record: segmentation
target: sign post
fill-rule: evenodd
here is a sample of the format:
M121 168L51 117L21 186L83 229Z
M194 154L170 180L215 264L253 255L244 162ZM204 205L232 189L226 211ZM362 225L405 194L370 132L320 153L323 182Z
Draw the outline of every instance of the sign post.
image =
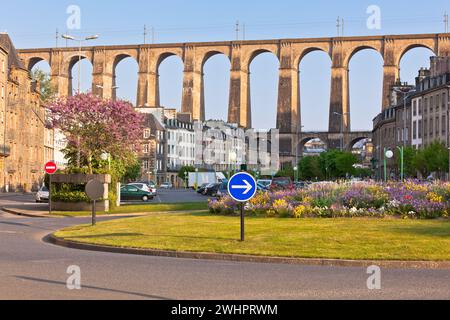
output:
M47 162L44 167L45 172L49 175L49 184L48 188L49 192L49 215L53 214L52 213L52 210L51 205L52 207L51 200L51 189L52 179L52 175L56 173L58 169L57 168L57 164L52 161L48 162Z
M256 181L253 176L246 172L241 172L232 176L228 183L228 192L231 197L236 201L240 202L240 210L241 232L241 241L245 241L245 231L244 208L245 203L251 199L255 196L257 189L257 185Z
M100 182L97 180L90 180L87 184L85 188L86 195L92 200L92 226L96 226L96 201L102 198L104 194L105 190L104 185Z

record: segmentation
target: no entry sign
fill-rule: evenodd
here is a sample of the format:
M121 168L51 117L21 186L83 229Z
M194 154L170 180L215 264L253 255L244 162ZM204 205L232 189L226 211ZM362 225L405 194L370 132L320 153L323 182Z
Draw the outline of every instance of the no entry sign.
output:
M52 175L56 173L57 169L57 165L53 161L49 161L51 162L46 163L44 169L47 174Z

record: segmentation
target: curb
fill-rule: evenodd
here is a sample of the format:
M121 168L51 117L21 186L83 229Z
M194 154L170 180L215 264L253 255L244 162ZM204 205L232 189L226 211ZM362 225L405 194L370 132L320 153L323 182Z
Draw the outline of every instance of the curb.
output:
M2 211L12 214L26 217L37 218L55 218L58 216L51 216L47 214L47 215L36 214L26 213L22 211L16 211L17 209L14 210L14 208L8 208L2 207L1 210Z
M344 267L368 267L374 265L385 268L412 269L450 269L450 261L422 261L366 260L338 260L340 259L300 258L266 257L262 256L232 254L210 253L202 253L178 251L159 250L118 247L81 243L58 238L53 234L45 236L44 240L55 245L73 249L124 254L163 257L203 260L230 261L237 262L267 263L278 264L300 265L321 266Z
M209 210L188 210L184 211L178 211L156 212L129 213L105 214L97 214L97 218L108 218L135 217L144 216L152 214L159 214L164 213L171 214L175 214L179 213L179 214L203 212L207 212ZM72 217L68 216L58 215L38 214L26 213L19 209L13 208L8 208L4 207L0 209L0 210L12 214L26 217L37 218L73 218L78 219L91 217L90 215L82 216L76 216Z

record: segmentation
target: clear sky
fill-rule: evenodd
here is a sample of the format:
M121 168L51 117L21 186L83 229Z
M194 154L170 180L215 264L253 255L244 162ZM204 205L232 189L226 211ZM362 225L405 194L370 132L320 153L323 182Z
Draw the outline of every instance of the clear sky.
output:
M91 45L143 43L143 25L148 27L147 43L152 41L151 29L153 25L155 42L174 42L232 40L236 38L235 24L239 21L241 39L245 23L245 39L253 39L337 36L336 20L338 16L344 19L344 35L355 35L433 33L444 31L444 11L450 12L450 0L421 1L413 0L390 1L386 0L354 0L350 1L318 0L313 1L283 0L238 1L176 0L169 1L137 0L120 1L102 0L91 1L17 0L11 1L1 0L0 31L7 31L11 36L17 48L46 47L55 46L55 32L83 35L99 34L100 38ZM371 50L363 50L354 56L350 63L350 84L352 129L370 129L372 119L380 109L383 60L379 54ZM306 56L300 66L302 115L305 130L327 130L330 81L330 59L325 53L315 52ZM264 54L257 57L251 65L251 91L253 123L256 128L275 127L278 74L278 59L271 54ZM214 56L205 66L206 113L208 118L226 119L227 111L230 64L225 56ZM159 71L161 78L161 103L169 107L180 108L183 64L178 58L173 57L164 61ZM117 67L118 96L135 102L136 97L137 63L131 59L126 59ZM427 66L431 52L422 48L412 49L401 61L401 80L412 82L420 67ZM75 4L81 8L81 30L67 30L67 7ZM366 11L370 5L378 5L381 11L381 29L368 29L366 22L369 16ZM82 64L82 88L87 90L90 86L92 67L85 60ZM45 63L40 63L37 67L46 70ZM59 46L66 46L65 40L60 39Z

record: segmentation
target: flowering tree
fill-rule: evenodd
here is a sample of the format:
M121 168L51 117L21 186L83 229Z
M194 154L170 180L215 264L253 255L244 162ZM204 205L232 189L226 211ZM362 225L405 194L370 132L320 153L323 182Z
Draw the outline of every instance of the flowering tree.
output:
M143 122L143 118L141 114L137 113L129 102L122 101L104 100L89 93L90 94L81 94L71 97L60 98L49 104L48 108L51 127L62 131L67 139L69 145L75 146L82 156L86 161L90 173L93 173L93 160L99 161L102 153L109 153L113 159L125 161L131 155L139 150L139 142L141 135Z

